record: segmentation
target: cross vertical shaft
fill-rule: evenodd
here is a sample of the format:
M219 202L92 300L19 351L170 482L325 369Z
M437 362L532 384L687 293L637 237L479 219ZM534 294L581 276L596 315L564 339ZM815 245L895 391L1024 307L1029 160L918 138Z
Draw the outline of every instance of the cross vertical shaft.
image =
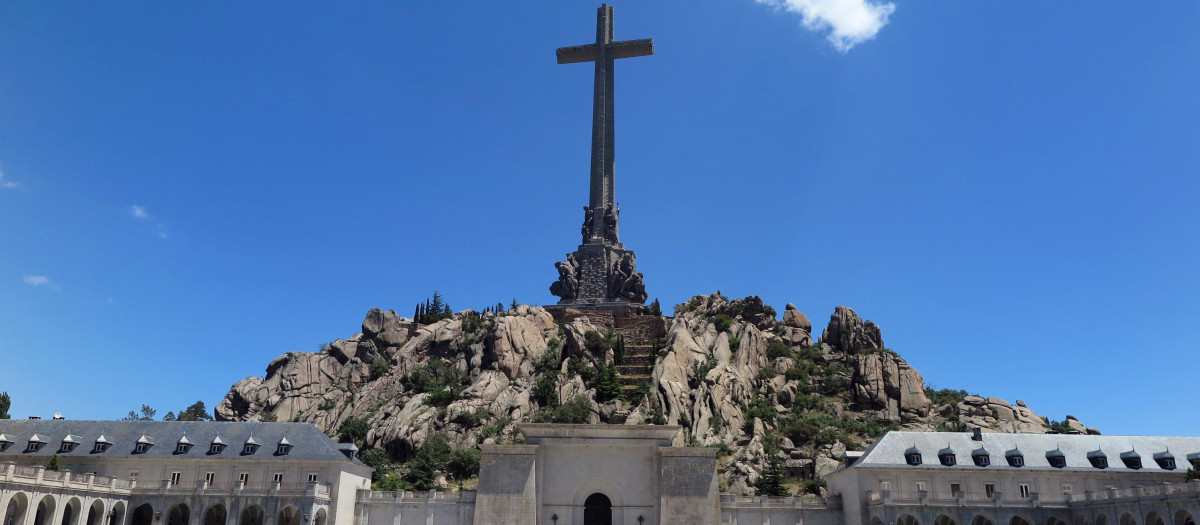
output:
M597 36L595 44L559 48L556 52L559 64L591 61L595 62L592 141L589 206L591 212L590 239L594 241L605 241L608 221L612 221L612 242L616 242L614 97L614 59L649 55L653 53L653 42L649 39L626 41L613 41L613 6L602 5L597 12Z

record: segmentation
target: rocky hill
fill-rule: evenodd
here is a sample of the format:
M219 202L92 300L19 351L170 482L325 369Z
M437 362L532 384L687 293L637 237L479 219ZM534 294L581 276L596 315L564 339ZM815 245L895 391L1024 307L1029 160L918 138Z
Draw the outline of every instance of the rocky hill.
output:
M963 391L927 389L920 373L884 344L880 328L845 307L838 306L815 344L809 319L789 304L779 321L776 312L755 296L730 301L718 293L693 298L668 317L644 312L629 319L576 317L559 323L543 308L522 305L503 311L421 314L427 325L376 308L369 311L358 334L330 343L318 352L291 352L269 363L265 377L250 377L236 383L214 412L219 420L273 419L312 422L328 434L358 441L364 459L380 468L381 480L424 488L446 484L445 476L471 480L471 454L478 444L519 440L514 423L532 421L682 425L679 445L720 447L721 490L750 495L766 464L785 467L792 479L791 490L820 492L821 476L835 469L843 451L862 448L890 429L1020 432L1095 432L1069 416L1061 423L1037 414L1023 403L971 395Z

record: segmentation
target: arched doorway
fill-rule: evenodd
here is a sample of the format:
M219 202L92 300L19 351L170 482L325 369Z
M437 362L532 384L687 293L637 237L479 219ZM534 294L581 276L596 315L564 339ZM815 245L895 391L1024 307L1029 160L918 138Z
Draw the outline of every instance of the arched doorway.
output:
M206 510L203 521L203 525L226 525L227 512L225 508L222 504L216 504L211 506Z
M118 501L113 507L111 514L108 521L108 525L119 525L124 523L125 507L124 502Z
M938 516L935 518L934 525L958 525L956 521L952 518L948 516L943 514Z
M263 525L264 519L264 512L262 508L257 505L251 505L242 512L239 522L239 525Z
M1017 515L1019 516L1013 516L1010 521L1010 525L1032 525L1031 521L1027 518Z
M584 519L584 525L612 525L612 510L611 500L605 495L601 493L594 493L585 500Z
M8 502L3 517L2 525L23 525L26 512L29 505L28 497L23 493L19 492L13 495Z
M1104 514L1099 514L1096 518L1096 525L1108 525L1108 521L1109 521L1106 515Z
M994 525L994 521L990 518L986 516L982 515L977 515L971 520L971 525Z
M921 525L918 519L911 515L903 514L898 517L896 521L896 525Z
M1052 516L1047 519L1047 525L1068 525L1063 520L1057 517Z
M289 505L281 509L278 518L277 525L300 525L301 519L300 513L297 507Z
M61 521L61 525L75 525L81 513L82 504L78 498L71 498L64 507Z
M174 506L169 510L168 515L167 525L188 525L190 518L190 510L186 504L179 504Z
M85 525L103 525L103 518L105 513L104 504L101 500L97 499L90 506L86 518Z
M53 496L47 495L40 500L37 507L34 520L33 525L49 525L53 517L56 506Z
M1166 525L1164 519L1156 512L1152 511L1147 514L1145 521L1145 525Z
M316 516L314 520L314 525L326 525L327 521L327 514L326 510L322 508L317 511ZM1187 525L1195 525L1194 523Z
M1136 519L1131 514L1127 512L1122 514L1119 519L1119 525L1137 525Z
M1193 517L1187 510L1181 509L1175 513L1174 518L1174 525L1196 525Z
M130 519L130 525L153 525L153 508L148 502L133 509Z

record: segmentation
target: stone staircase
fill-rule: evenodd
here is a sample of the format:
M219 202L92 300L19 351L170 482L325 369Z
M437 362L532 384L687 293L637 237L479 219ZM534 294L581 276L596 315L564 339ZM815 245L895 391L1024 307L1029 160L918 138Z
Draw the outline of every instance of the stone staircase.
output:
M655 341L666 336L666 327L661 318L646 316L629 318L617 323L616 330L624 338L624 350L623 357L617 367L623 390L630 400L639 383L650 383L650 379L657 357Z

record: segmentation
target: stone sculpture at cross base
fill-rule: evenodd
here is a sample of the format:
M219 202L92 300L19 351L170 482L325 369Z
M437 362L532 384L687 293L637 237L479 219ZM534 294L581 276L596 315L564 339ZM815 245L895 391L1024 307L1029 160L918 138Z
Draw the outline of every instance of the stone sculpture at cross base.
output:
M593 126L589 205L584 207L584 220L581 230L582 242L576 251L568 255L567 260L555 263L560 278L550 286L550 292L559 298L558 305L588 308L605 307L626 307L643 304L647 298L643 276L636 268L636 256L619 241L618 221L620 210L615 202L614 143L613 64L615 59L649 55L653 53L652 40L613 41L613 11L611 6L603 5L598 10L596 43L557 49L558 63L595 62L595 90L593 104Z

